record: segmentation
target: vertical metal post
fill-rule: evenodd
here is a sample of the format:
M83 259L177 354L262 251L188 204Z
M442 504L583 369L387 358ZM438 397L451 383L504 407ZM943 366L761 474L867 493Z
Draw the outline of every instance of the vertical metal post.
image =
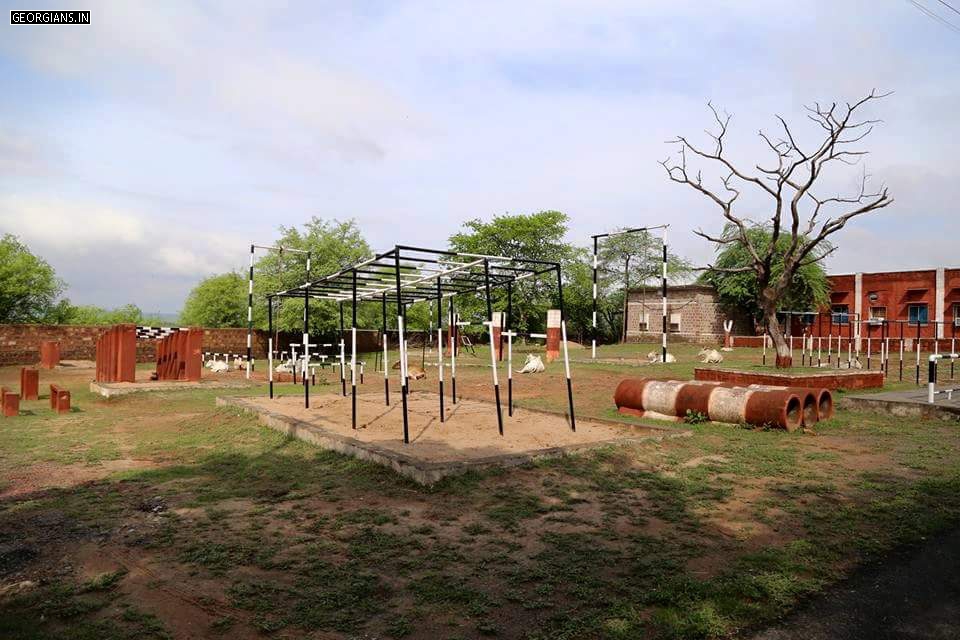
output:
M452 404L456 405L457 401L456 388L456 357L458 345L457 346L459 328L457 322L457 317L454 310L454 296L449 297L449 308L448 331L450 346L451 372L451 392Z
M920 383L920 364L921 350L920 346L921 336L921 325L918 312L917 328L916 351L916 383L919 387Z
M438 368L439 398L440 421L443 423L445 419L444 411L443 348L443 327L442 318L443 314L442 303L442 284L439 275L436 282L437 298L437 333L438 339L437 346Z
M345 342L343 337L344 331L344 323L343 302L339 300L338 305L339 309L340 331L339 337L340 355L340 373L342 397L346 397L345 348Z
M352 428L356 430L357 407L356 409L357 393L356 349L357 325L357 274L356 269L352 269L352 315L351 338L351 361L350 365L351 373L351 408Z
M272 300L272 296L267 296L268 310L268 364L269 386L269 396L272 400L274 396L273 363L273 352L274 348L273 339L273 321Z
M247 357L246 368L246 379L250 379L251 375L252 361L252 344L253 322L252 316L253 298L254 253L255 246L251 243L250 248L248 286L248 312L247 323L248 327L246 353Z
M591 338L592 352L592 359L596 358L597 315L598 275L598 237L593 236L593 271L592 276L593 280L592 291L592 334Z
M904 326L903 321L897 320L900 330L899 367L899 381L903 382L903 371L904 349Z
M386 313L387 303L386 294L384 291L382 299L382 336L383 350L382 363L384 375L384 381L385 403L387 407L390 404L389 393L389 379L388 356L387 316Z
M309 361L309 329L308 325L309 319L309 287L304 289L303 331L302 337L303 341L303 367L301 373L302 381L304 389L304 404L305 408L309 408L309 384L307 368Z
M556 266L558 288L559 308L561 320L561 334L564 362L570 420L571 430L576 431L575 415L571 376L569 362L568 345L564 312L563 289L561 268L558 262ZM664 334L664 355L666 354L666 334ZM664 293L666 292L665 277L664 279ZM664 255L666 255L666 249L664 249ZM667 360L664 356L664 364ZM666 267L664 266L664 274Z
M662 361L665 365L667 361L667 331L668 327L667 312L667 269L668 265L667 260L668 253L667 244L667 228L663 230L662 245ZM558 265L558 279L559 277L559 267ZM571 395L571 407L572 405L572 393Z
M398 310L398 323L400 354L400 370L402 405L403 421L403 443L409 443L408 404L408 391L406 349L404 334L404 320L405 310L402 300L402 291L400 271L400 248L395 246L394 253L396 291Z
M489 260L484 258L484 283L487 315L490 339L491 367L494 385L498 427L499 434L503 436L503 424L500 397L497 364L494 343L492 304L490 288L489 269Z
M507 310L505 331L507 335L507 353L508 375L508 416L512 417L512 410L513 406L512 397L512 339L513 335L512 326L512 286L513 280L507 282Z

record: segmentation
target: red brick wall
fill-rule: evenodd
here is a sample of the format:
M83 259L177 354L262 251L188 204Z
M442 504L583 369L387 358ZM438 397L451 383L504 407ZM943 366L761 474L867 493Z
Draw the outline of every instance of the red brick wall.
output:
M20 324L0 325L0 365L31 364L39 362L39 343L45 340L55 340L61 343L61 360L94 360L97 337L108 327L98 326ZM246 340L247 330L243 328L226 328L222 329L204 329L203 344L204 351L216 351L242 354L246 353ZM155 340L137 340L137 361L142 362L155 361ZM255 358L266 358L267 335L265 331L255 330L253 348Z

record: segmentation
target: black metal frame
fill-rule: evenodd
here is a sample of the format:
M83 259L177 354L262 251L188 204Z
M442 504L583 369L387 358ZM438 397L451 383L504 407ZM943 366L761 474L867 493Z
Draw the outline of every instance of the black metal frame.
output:
M438 328L442 335L442 300L450 297L450 317L454 319L453 299L456 295L484 293L486 299L487 321L493 323L492 289L506 286L508 294L508 319L512 314L513 284L520 280L556 273L558 298L564 341L566 340L561 268L559 262L475 254L403 245L396 245L393 249L319 279L308 282L296 288L277 292L267 298L272 309L272 299L286 297L336 301L340 307L341 341L343 334L343 302L351 302L353 346L351 361L352 381L352 425L356 429L355 333L357 328L357 304L365 300L380 300L383 306L382 325L386 330L386 304L396 304L401 354L401 388L403 419L403 441L409 443L408 404L408 379L403 338L406 305L436 300ZM564 342L566 380L571 428L575 429L574 403L566 347ZM498 382L494 371L494 386L499 433L503 435L503 423ZM309 303L304 304L304 335L308 335ZM440 380L440 409L442 422L444 413L443 384ZM389 406L389 385L385 362L385 401ZM456 401L456 381L454 371L451 380L454 405ZM309 408L309 389L304 385L304 406ZM271 334L272 330L272 313L268 313ZM342 391L345 396L345 380L342 375ZM512 388L508 391L512 406Z

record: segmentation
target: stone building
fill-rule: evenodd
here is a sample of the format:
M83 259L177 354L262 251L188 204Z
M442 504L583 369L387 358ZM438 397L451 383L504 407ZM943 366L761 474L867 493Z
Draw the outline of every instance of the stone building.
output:
M716 291L710 285L689 284L668 286L667 302L668 332L671 336L694 341L714 342L722 339L724 333L723 324L726 319L734 320L733 335L750 335L754 333L750 319L743 314L739 314L724 308L718 301ZM645 286L630 289L628 297L626 341L637 341L653 339L660 336L662 325L662 298L660 287Z

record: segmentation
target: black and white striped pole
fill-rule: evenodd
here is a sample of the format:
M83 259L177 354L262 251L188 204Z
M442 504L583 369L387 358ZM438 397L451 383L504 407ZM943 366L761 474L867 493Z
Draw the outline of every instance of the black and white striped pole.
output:
M408 391L406 345L404 334L404 323L405 307L403 303L400 258L400 247L395 247L394 252L395 276L398 319L398 339L400 351L400 375L403 422L403 440L405 444L409 442L408 401Z
M438 338L437 345L439 396L440 423L445 422L444 402L443 355L443 326L442 319L443 315L442 292L442 287L441 280L438 276L436 283L437 287L437 334Z
M247 322L248 328L246 350L247 359L246 368L246 379L250 379L252 366L252 344L253 322L252 314L253 304L253 288L254 266L254 260L255 244L250 245L249 265L248 288L248 307Z
M382 298L382 334L383 350L382 363L384 375L384 381L385 403L387 407L390 404L389 393L389 378L388 355L387 317L387 309L386 293L384 292Z
M667 227L664 227L662 238L662 361L665 365L667 361L667 332L668 328L667 309L667 276L668 260L667 237Z
M490 288L489 267L489 260L485 258L483 262L484 270L484 284L487 314L487 321L483 323L488 326L489 332L489 342L492 377L494 386L498 428L499 434L503 437L503 424L500 395L496 354L494 334L494 321Z
M563 288L560 264L557 264L556 268L558 288L559 306L561 321L561 335L568 400L571 429L576 432L575 415L571 376L569 362L567 335L564 313Z
M308 372L309 362L309 288L305 285L304 290L303 328L303 365L301 371L302 382L304 389L304 404L305 408L309 408L309 376Z
M267 296L268 310L268 372L269 398L273 399L274 395L273 362L273 313L272 296Z
M357 414L357 361L356 357L357 319L357 271L353 268L352 275L352 315L351 338L351 359L350 363L351 377L351 407L352 429L356 430Z
M457 401L456 388L456 366L457 342L459 335L459 328L458 317L454 310L454 304L452 295L449 300L449 316L448 333L450 345L451 379L451 396L452 404L456 405Z
M343 337L344 327L343 305L340 301L339 306L340 332L339 349L339 362L341 385L342 397L346 397L345 366L346 368L345 351L345 342Z
M513 402L512 397L512 338L518 334L510 330L508 330L500 334L507 339L507 359L508 385L508 416L512 417Z
M593 236L593 243L592 296L592 335L591 339L592 355L592 359L596 358L597 315L598 276L598 244L599 236Z
M960 357L957 353L941 354L937 353L929 355L928 362L928 393L927 402L934 405L936 395L942 394L946 396L948 400L952 400L952 394L960 389L949 389L937 390L936 387L938 375L938 361L942 359L949 359L952 363Z

